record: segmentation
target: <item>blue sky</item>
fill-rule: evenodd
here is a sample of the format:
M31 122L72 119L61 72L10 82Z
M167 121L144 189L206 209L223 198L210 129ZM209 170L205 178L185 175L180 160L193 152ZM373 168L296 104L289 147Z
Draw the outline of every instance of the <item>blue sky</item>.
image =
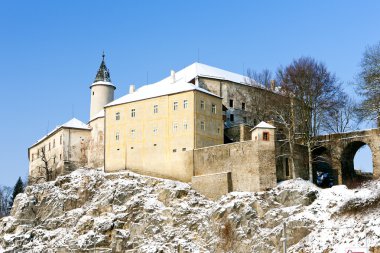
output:
M213 1L209 0L197 1L73 1L14 1L1 2L0 28L1 34L0 46L1 52L0 70L2 95L0 101L2 113L0 156L0 185L13 185L19 176L26 177L28 168L27 148L49 130L75 116L83 121L87 121L89 114L90 85L94 78L101 59L101 52L105 49L107 65L110 69L112 81L117 85L116 97L126 94L129 84L141 85L158 80L168 75L171 69L178 70L196 61L199 53L200 62L242 74L248 68L259 70L266 68L274 70L300 56L310 56L325 63L331 71L335 73L344 84L347 91L352 93L353 87L349 85L358 71L362 54L366 47L380 41L380 1ZM368 158L362 157L362 168L366 166Z

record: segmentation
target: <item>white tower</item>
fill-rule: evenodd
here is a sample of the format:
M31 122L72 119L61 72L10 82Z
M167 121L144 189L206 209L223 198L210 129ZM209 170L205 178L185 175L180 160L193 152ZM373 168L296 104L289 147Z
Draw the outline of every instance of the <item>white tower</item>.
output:
M103 51L102 61L94 81L90 87L91 91L91 100L90 117L90 121L103 109L105 105L113 101L114 99L114 91L116 88L111 82L110 74L108 69L105 64L105 59L104 61L105 55Z

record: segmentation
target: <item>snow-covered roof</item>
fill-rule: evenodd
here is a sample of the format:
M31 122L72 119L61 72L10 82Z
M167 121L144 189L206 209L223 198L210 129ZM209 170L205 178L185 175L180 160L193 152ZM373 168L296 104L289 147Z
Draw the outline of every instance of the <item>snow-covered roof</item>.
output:
M255 83L255 81L246 76L235 73L214 67L204 64L196 62L188 66L181 70L176 73L176 77L180 78L184 78L187 83L196 77L203 77L231 81L237 83L243 84L247 84L247 80ZM170 79L170 75L169 77L165 79Z
M98 112L95 116L90 119L90 121L92 121L98 118L106 117L105 116L105 112L103 108L102 110Z
M72 119L62 125L61 126L61 127L68 128L73 128L80 129L91 130L91 128L86 124L79 120L75 118Z
M110 103L105 106L106 107L142 100L171 94L195 90L214 96L220 97L204 89L190 83L186 82L182 79L178 79L176 74L176 82L172 83L172 79L165 79L159 82L152 84L143 86L132 93L124 96Z
M91 128L90 126L75 118L74 118L61 125L56 127L51 131L40 139L34 144L30 147L32 147L38 144L62 128L80 129L87 130L91 130Z
M251 130L253 130L257 128L273 129L277 128L263 121L262 121Z

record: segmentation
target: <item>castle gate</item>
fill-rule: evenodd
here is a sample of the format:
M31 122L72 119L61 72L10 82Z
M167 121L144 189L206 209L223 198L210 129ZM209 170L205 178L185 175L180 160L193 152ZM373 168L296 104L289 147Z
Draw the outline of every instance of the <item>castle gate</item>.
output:
M316 170L329 171L333 174L336 182L336 184L351 184L358 176L354 169L354 158L357 151L365 145L368 145L372 153L373 171L373 178L380 178L380 128L374 129L350 132L346 133L341 133L318 136L316 140L316 144L313 150L313 167L314 179L316 175Z

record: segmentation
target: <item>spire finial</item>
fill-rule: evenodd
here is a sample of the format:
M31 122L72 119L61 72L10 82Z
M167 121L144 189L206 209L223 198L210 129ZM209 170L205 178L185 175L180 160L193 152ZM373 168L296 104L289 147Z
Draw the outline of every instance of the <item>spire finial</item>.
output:
M105 54L103 49L102 58L103 62L105 58Z

